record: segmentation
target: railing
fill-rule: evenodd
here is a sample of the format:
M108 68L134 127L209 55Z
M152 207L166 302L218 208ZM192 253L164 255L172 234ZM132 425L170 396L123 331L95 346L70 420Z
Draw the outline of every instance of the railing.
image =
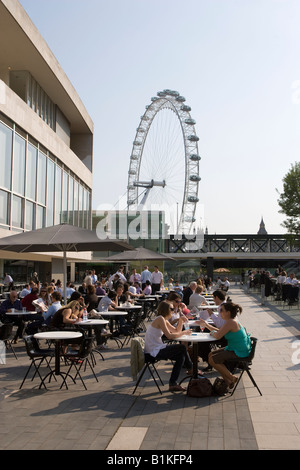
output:
M196 236L193 238L186 238L183 234L181 239L176 238L172 234L167 241L166 251L170 253L194 253L198 252L203 253L274 253L300 253L300 237L296 236L292 237L287 235L204 235L204 239L202 247L200 248L195 247L197 241Z

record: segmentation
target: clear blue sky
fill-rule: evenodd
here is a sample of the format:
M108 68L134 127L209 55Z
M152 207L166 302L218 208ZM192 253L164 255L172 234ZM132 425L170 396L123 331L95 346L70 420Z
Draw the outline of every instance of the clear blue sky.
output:
M93 120L95 127L93 209L104 203L115 203L126 191L129 160L136 129L147 105L159 90L169 88L180 92L192 108L191 115L195 119L201 157L199 197L204 209L204 223L210 233L257 233L262 215L269 233L283 233L282 222L284 218L278 211L276 187L282 191L282 179L295 161L299 161L300 139L300 0L50 0L21 0L22 5L48 44L76 89Z

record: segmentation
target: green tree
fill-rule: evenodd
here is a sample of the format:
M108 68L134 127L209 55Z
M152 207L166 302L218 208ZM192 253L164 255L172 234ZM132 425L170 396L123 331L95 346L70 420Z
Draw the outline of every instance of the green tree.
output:
M283 181L283 191L280 195L280 198L278 199L278 203L281 208L278 212L285 214L287 218L282 224L287 230L291 234L300 235L300 162L294 163L288 173L284 176Z

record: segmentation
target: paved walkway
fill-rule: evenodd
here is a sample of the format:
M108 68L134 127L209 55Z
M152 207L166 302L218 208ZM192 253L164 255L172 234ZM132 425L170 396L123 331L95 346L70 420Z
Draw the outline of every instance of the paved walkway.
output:
M300 449L300 343L296 342L300 333L297 322L274 306L261 305L254 296L246 295L242 289L234 286L230 292L233 301L241 304L244 310L240 320L251 334L259 339L256 356L252 368L252 372L263 394L261 398L246 375L233 397L214 397L198 399L188 397L184 394L171 394L165 385L162 397L149 379L132 395L134 384L130 375L130 348L118 349L112 341L109 350L104 351L105 360L97 359L96 370L99 382L95 381L87 369L85 374L88 391L84 390L80 382L69 386L69 390L59 390L59 383L51 382L48 391L38 389L38 380L27 380L22 390L17 390L29 364L22 341L17 346L18 361L9 352L5 365L0 365L0 450L7 450L105 450L155 450L181 451L224 449ZM168 383L171 367L170 363L159 362L159 370L164 382ZM216 373L206 375L213 379Z

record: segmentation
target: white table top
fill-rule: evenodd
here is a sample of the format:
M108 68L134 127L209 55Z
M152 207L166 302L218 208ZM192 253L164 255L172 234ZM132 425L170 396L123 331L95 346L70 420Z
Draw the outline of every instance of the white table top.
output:
M196 342L203 342L216 341L216 339L209 333L204 333L200 332L202 333L193 333L190 335L183 335L177 338L177 340L181 341Z
M74 323L77 325L87 326L98 325L105 325L109 323L109 320L93 319L89 319L84 321L78 321Z
M37 314L37 312L35 311L28 311L22 312L24 311L19 311L15 310L14 312L6 312L6 315L14 315L18 316L23 315L28 315Z
M218 309L218 305L212 304L208 305L201 305L195 308L199 309L197 310L203 309L201 310L205 309L203 310L212 309Z
M200 328L199 320L195 320L197 319L193 320L189 320L188 322L189 326L199 326ZM213 324L213 321L209 320L207 320L205 321L209 324Z
M102 316L113 316L128 315L128 312L122 311L105 311L103 312L97 312Z
M43 332L34 334L35 339L49 339L56 340L67 339L71 339L78 338L82 336L82 333L74 331L51 331L47 332Z
M124 306L120 306L114 307L118 310L128 310L137 309L141 309L141 305L122 305Z

